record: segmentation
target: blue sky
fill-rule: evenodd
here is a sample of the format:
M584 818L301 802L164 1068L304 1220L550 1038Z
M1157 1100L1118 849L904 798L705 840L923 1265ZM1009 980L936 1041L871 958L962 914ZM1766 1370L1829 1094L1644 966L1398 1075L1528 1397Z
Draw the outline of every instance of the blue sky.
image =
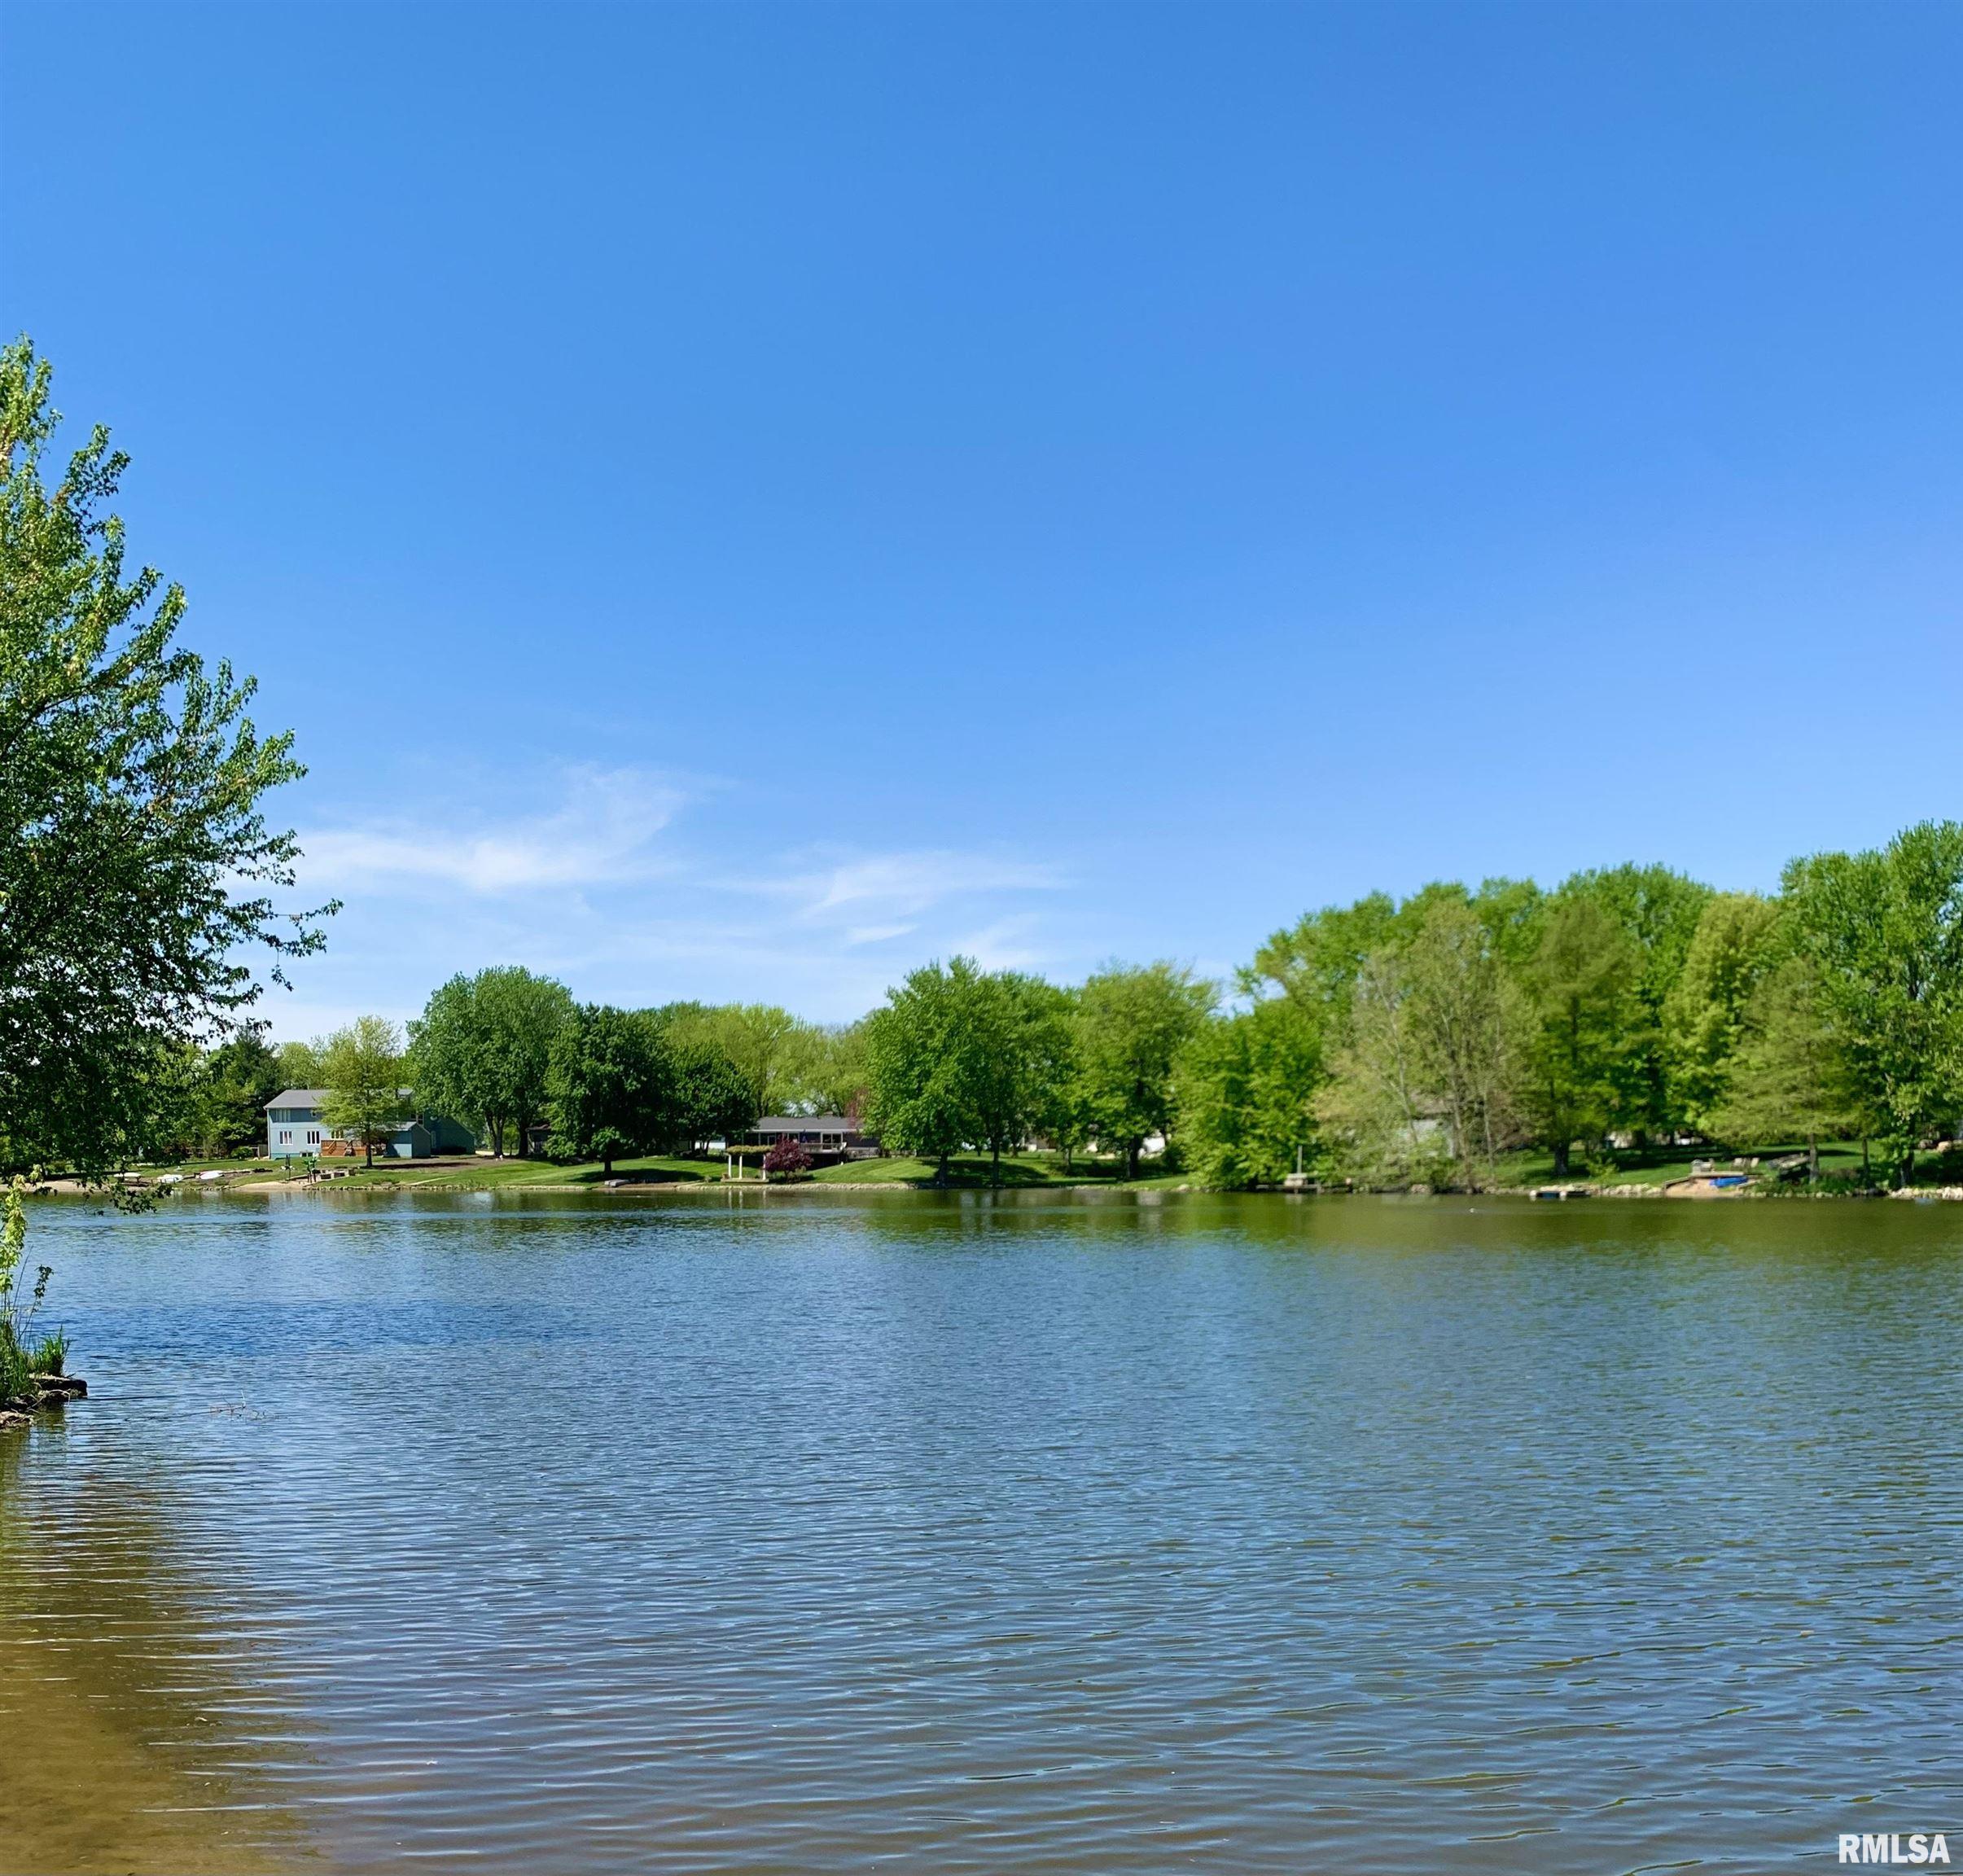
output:
M956 949L1074 978L1107 957L1172 956L1221 973L1308 906L1432 879L1661 858L1727 886L1767 886L1794 852L1877 842L1913 818L1963 813L1963 12L1946 8L560 7L49 7L14 2L0 21L0 313L53 357L64 410L110 423L135 461L122 501L134 551L189 588L187 641L259 675L262 722L295 727L311 772L281 809L306 836L309 886L347 900L327 952L268 1007L282 1036L366 1009L406 1015L452 970L519 961L609 999L770 998L828 1019L855 1015L912 963Z

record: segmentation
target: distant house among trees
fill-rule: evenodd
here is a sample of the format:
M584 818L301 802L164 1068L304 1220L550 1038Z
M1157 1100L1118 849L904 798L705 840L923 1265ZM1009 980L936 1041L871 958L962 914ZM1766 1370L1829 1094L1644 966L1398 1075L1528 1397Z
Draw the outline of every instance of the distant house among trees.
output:
M332 1157L361 1154L361 1143L348 1129L334 1129L325 1122L327 1089L302 1088L282 1090L266 1104L267 1158ZM446 1116L431 1114L403 1118L376 1139L376 1151L388 1157L416 1159L440 1154L475 1152L477 1141L472 1131ZM410 1090L402 1091L405 1106L413 1099Z
M858 1119L835 1114L806 1116L770 1116L760 1118L744 1136L747 1144L769 1147L791 1140L806 1147L813 1155L835 1155L839 1158L874 1157L881 1151L876 1137L866 1133Z

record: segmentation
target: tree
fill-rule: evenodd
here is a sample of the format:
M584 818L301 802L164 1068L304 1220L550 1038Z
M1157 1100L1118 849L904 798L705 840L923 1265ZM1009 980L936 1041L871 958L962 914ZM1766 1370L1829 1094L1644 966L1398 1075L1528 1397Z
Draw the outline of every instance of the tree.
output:
M1737 1043L1727 1059L1723 1098L1710 1115L1713 1129L1722 1137L1746 1144L1777 1144L1798 1138L1807 1142L1810 1178L1818 1179L1818 1143L1860 1125L1856 1104L1837 1037L1823 1010L1818 968L1804 952L1790 952L1760 976L1739 1016Z
M1756 893L1719 893L1706 902L1678 977L1664 1002L1663 1023L1676 1099L1685 1118L1701 1130L1713 1131L1715 1113L1725 1104L1733 1057L1745 1033L1747 1007L1760 981L1776 961L1778 907Z
M713 1045L734 1063L751 1084L758 1113L812 1112L823 1105L830 1032L801 1019L780 1006L763 1004L710 1006L680 1002L651 1012L673 1042Z
M1552 1151L1556 1177L1567 1175L1572 1144L1578 1137L1598 1142L1605 1133L1627 1077L1623 1074L1632 982L1641 965L1637 945L1593 896L1563 892L1551 901L1531 962L1523 975L1531 1014L1522 1088L1523 1107L1538 1136Z
M202 1114L199 1146L228 1153L248 1146L261 1147L265 1139L265 1107L274 1095L289 1085L280 1079L280 1062L256 1028L247 1027L210 1054L204 1063Z
M1488 923L1486 914L1507 904L1496 894L1432 888L1400 917L1394 936L1365 962L1327 1084L1315 1098L1335 1168L1370 1185L1455 1181L1470 1190L1490 1184L1499 1151L1512 1142L1523 1044L1528 1026L1523 998L1501 954L1501 923Z
M1711 888L1661 866L1624 866L1576 874L1562 886L1560 897L1591 901L1615 923L1628 941L1631 954L1623 968L1623 997L1618 1019L1621 1038L1611 1067L1610 1119L1650 1137L1668 1137L1686 1119L1679 1092L1673 1085L1664 1011L1681 973L1705 906L1713 896Z
M408 1111L402 1085L405 1067L403 1038L396 1024L379 1016L366 1015L329 1036L320 1062L326 1096L322 1115L327 1127L360 1141L366 1164L372 1167L374 1145L392 1133Z
M1450 1164L1444 1131L1426 1089L1419 1045L1411 1023L1411 985L1398 946L1387 943L1366 958L1356 981L1343 1042L1332 1059L1330 1077L1314 1095L1313 1113L1323 1133L1329 1167L1339 1176L1372 1187L1444 1182Z
M773 1174L787 1177L793 1177L808 1172L812 1165L812 1156L807 1147L795 1137L787 1135L780 1137L773 1142L764 1155L761 1167L766 1177Z
M1000 1158L1059 1111L1058 1095L1071 1085L1074 1062L1073 1001L1068 993L1034 975L1004 971L978 979L974 987L974 1019L980 1032L975 1042L977 1139L991 1151L991 1182L1000 1184Z
M718 1046L706 1038L678 1041L663 1034L658 1045L666 1055L668 1093L663 1125L673 1151L692 1152L697 1142L713 1138L734 1140L755 1124L760 1112L752 1083Z
M553 1151L562 1158L602 1160L605 1174L611 1177L616 1157L642 1151L659 1136L668 1102L664 1061L648 1025L624 1011L607 1006L579 1005L554 1039L548 1073L548 1103L554 1125Z
M1144 1139L1155 1133L1170 1134L1174 1115L1174 1068L1183 1050L1212 1012L1217 1000L1216 987L1178 966L1163 961L1139 968L1114 964L1088 979L1079 996L1076 1015L1076 1054L1085 1116L1100 1141L1116 1146L1124 1154L1127 1178L1136 1178Z
M1900 1184L1911 1181L1916 1150L1923 1140L1956 1120L1963 1106L1963 823L1930 822L1910 828L1879 852L1821 854L1787 866L1783 888L1804 949L1816 970L1820 1009L1833 1030L1856 1095Z
M1321 1041L1317 1025L1289 997L1272 995L1235 1014L1202 1024L1181 1052L1175 1075L1177 1123L1183 1151L1197 1177L1207 1186L1225 1188L1276 1183L1321 1150L1312 1101L1324 1078Z
M888 1003L868 1018L865 1033L870 1121L887 1146L936 1162L936 1182L945 1184L950 1155L985 1133L984 1085L991 1032L984 1009L981 975L972 959L957 955L944 967L937 962L915 971L888 994Z
M431 994L421 1019L410 1025L418 1097L426 1108L468 1118L478 1126L496 1155L503 1157L507 1132L515 1132L519 1157L525 1155L530 1131L544 1114L551 1045L574 1008L565 985L514 966L454 976Z
M213 1041L236 1024L261 990L243 954L256 947L270 953L274 981L285 959L318 948L318 914L280 915L270 892L293 884L293 835L269 829L261 808L267 792L302 774L287 734L262 737L245 712L254 685L173 643L186 607L182 590L147 568L126 578L122 523L103 511L128 462L99 426L50 490L41 471L59 418L50 404L50 368L24 339L0 353L0 1162L60 1161L93 1172L112 1163L161 1045Z
M321 1060L324 1043L291 1041L281 1044L275 1051L275 1093L288 1089L320 1087L322 1079Z
M1445 898L1427 908L1421 925L1403 949L1402 972L1409 1005L1407 1015L1420 1081L1446 1128L1460 1183L1473 1190L1491 1183L1499 1152L1512 1142L1523 1048L1528 1024L1524 997L1503 962L1497 937L1472 903Z

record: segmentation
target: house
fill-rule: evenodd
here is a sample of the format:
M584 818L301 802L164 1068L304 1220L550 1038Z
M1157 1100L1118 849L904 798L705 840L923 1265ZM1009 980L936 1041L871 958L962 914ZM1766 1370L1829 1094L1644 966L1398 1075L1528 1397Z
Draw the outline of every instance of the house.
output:
M328 1091L318 1089L292 1089L282 1091L266 1104L267 1158L276 1159L345 1155L361 1150L348 1130L329 1129L322 1118ZM415 1159L441 1153L474 1151L476 1140L471 1131L445 1116L427 1114L401 1122L376 1142L376 1153L390 1157ZM410 1091L401 1091L405 1102Z
M877 1137L865 1133L857 1118L832 1114L810 1116L777 1116L759 1118L744 1137L748 1144L771 1146L787 1139L797 1141L814 1155L831 1155L848 1158L875 1156L880 1150Z

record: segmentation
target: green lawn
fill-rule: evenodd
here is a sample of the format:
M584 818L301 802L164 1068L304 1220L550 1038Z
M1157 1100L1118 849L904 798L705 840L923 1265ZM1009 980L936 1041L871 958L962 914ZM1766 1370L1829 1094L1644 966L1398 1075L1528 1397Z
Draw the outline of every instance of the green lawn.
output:
M1190 1183L1189 1173L1148 1171L1135 1181L1127 1182L1120 1177L1120 1163L1112 1159L1093 1159L1078 1155L1067 1170L1060 1155L1045 1154L1006 1155L1000 1164L1000 1182L1004 1188L1104 1185L1131 1189L1174 1187ZM933 1161L895 1156L853 1161L819 1169L812 1175L813 1183L932 1186L936 1169ZM972 1190L990 1186L993 1178L991 1161L987 1155L962 1153L950 1159L949 1187Z
M1694 1161L1709 1160L1720 1171L1732 1170L1733 1150L1709 1146L1690 1148L1672 1146L1619 1151L1593 1168L1585 1168L1577 1161L1562 1182L1602 1186L1632 1185L1658 1187L1692 1176ZM1556 1182L1551 1154L1545 1150L1536 1149L1505 1155L1499 1167L1501 1180L1508 1185L1527 1189ZM1823 1143L1819 1152L1822 1177L1845 1177L1861 1172L1862 1155L1860 1142ZM1790 1145L1758 1149L1742 1157L1759 1159L1762 1168L1773 1159L1805 1150L1803 1142Z

